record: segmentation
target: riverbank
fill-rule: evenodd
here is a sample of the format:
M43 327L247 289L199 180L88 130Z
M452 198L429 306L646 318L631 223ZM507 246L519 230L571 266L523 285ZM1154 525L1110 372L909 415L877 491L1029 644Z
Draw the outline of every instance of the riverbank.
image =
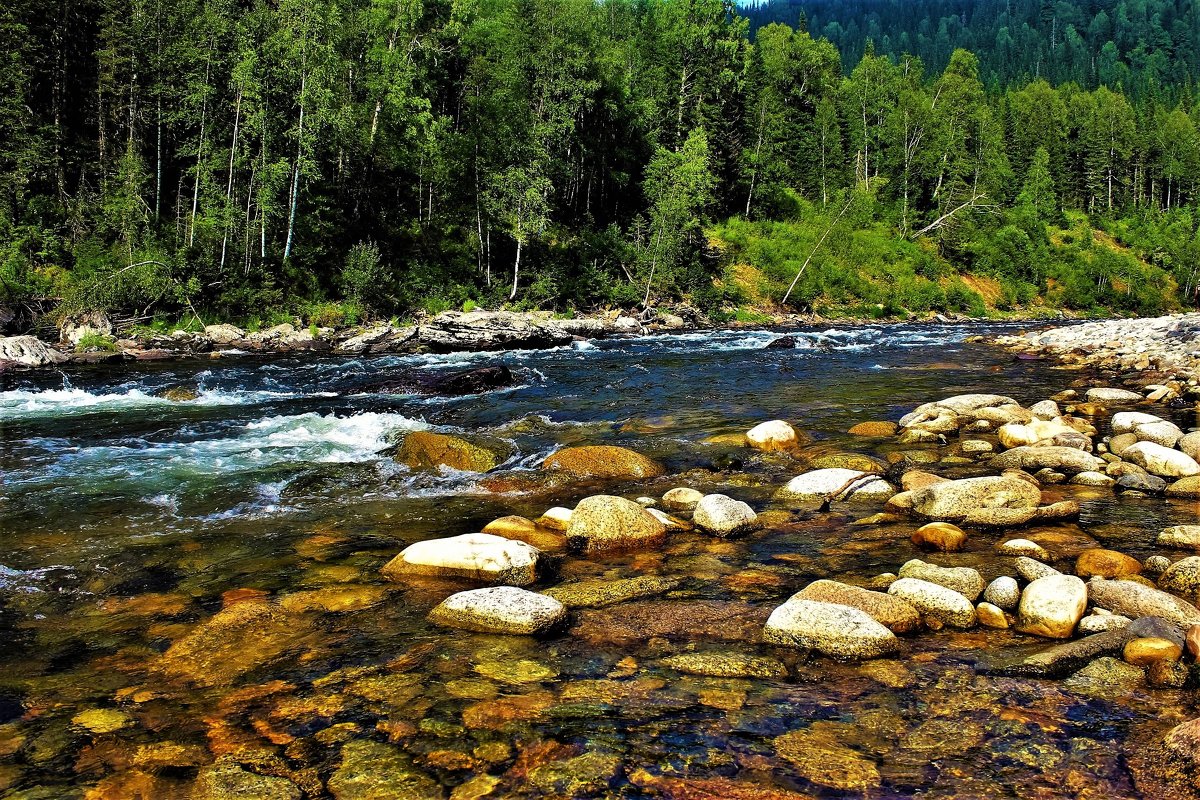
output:
M1200 399L1200 312L1149 318L1105 320L991 338L992 342L1018 354L1050 356L1070 367L1099 370L1117 377L1123 385L1136 388L1153 401L1168 402L1181 398Z
M153 361L246 354L282 355L301 353L340 355L438 353L544 349L563 346L573 341L613 337L752 327L786 331L803 326L823 325L838 326L942 324L985 324L990 321L954 314L911 315L905 319L876 319L865 317L824 317L819 315L786 313L773 308L751 308L739 313L739 318L721 325L695 309L683 305L648 317L619 310L567 317L545 311L525 312L476 310L444 312L403 323L397 320L337 328L300 325L298 321L252 331L227 323L206 325L202 330L184 329L162 332L144 328L121 328L100 312L92 312L63 320L56 329L57 340L28 334L0 338L0 370L61 365ZM1019 315L1005 315L1004 321L1027 319ZM1041 314L1027 318L1030 322L1047 319Z

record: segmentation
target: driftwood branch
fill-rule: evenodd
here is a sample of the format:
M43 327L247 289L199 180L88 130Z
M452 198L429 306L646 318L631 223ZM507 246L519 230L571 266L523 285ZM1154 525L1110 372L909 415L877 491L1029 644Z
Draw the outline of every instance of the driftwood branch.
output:
M833 228L846 212L849 208L853 201L853 195L851 194L845 205L826 229L800 268L784 296L782 300L782 304L786 304L792 292L795 288L799 280L819 248L820 248Z
M944 226L955 215L963 210L971 208L978 207L979 201L986 199L986 194L981 192L977 192L970 198L958 206L939 217L924 228L910 235L910 238L915 239L934 231Z
M834 492L829 494L821 505L819 510L823 513L829 511L832 504L844 495L853 491L879 478L880 477L874 474L867 473L852 478L846 482Z

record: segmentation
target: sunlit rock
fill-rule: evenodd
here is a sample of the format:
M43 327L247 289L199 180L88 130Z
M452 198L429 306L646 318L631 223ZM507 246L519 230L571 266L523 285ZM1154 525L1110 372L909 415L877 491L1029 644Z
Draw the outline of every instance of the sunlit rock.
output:
M567 611L563 604L548 596L509 586L498 586L460 592L450 596L430 612L428 620L440 625L480 632L525 635L540 635L550 633L563 626L567 619Z
M666 526L641 506L624 498L606 495L596 495L580 501L572 513L566 531L567 538L570 545L588 553L659 546L665 540L667 533Z
M941 585L924 580L908 577L901 577L889 586L888 594L901 598L911 604L924 616L931 617L945 624L959 628L970 628L976 624L976 613L973 603L960 593Z
M892 632L860 609L838 604L806 600L793 597L773 611L764 628L764 638L772 643L813 650L835 658L858 659L878 657L895 651L898 647L898 641Z
M759 424L746 433L746 444L752 448L763 451L785 451L795 448L799 442L796 430L787 422L780 420L773 420Z
M484 533L472 533L448 538L422 541L410 545L383 567L382 573L391 580L402 580L409 576L453 577L498 584L524 586L536 581L541 551L523 542Z
M665 474L664 468L656 462L641 454L623 447L611 446L564 447L543 461L542 470L559 470L581 479L607 479L628 480L657 477Z
M1018 608L1018 621L1017 628L1020 632L1053 638L1069 638L1085 611L1088 598L1086 586L1078 577L1066 575L1052 575L1035 580L1024 588Z
M728 537L740 535L753 530L758 527L757 515L748 504L721 494L711 494L703 497L694 508L693 521L702 531L719 536Z

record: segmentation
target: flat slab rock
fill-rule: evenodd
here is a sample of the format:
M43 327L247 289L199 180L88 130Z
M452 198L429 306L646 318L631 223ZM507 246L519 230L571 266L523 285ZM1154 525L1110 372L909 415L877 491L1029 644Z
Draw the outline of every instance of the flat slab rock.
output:
M566 624L567 610L561 603L545 595L510 586L499 586L460 592L450 596L430 612L429 620L439 625L478 632L525 635L539 635L552 633Z

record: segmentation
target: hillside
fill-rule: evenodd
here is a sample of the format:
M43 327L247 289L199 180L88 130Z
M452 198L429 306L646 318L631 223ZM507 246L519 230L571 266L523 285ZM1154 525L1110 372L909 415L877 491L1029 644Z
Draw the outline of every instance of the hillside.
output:
M0 8L7 47L0 94L0 303L55 309L60 317L98 308L162 327L197 320L333 325L473 305L566 311L617 306L632 310L684 301L722 315L744 302L724 276L738 247L755 252L770 280L780 281L837 213L840 229L787 302L800 309L827 295L830 303L904 309L979 307L972 275L999 282L998 304L1015 309L1044 305L1112 312L1150 311L1194 302L1200 145L1191 87L1200 48L1190 44L1198 13L1191 4L1153 0L1054 5L1045 20L1028 0L980 4L970 13L955 0L918 4L882 2L740 8L729 0L488 0L468 4L440 0L283 0L278 3L108 0L57 7L20 0ZM1086 26L1086 63L1102 38L1112 36L1130 82L1049 69L1080 60L1060 54ZM1133 254L1097 247L1092 236L1057 242L1054 229L1104 229ZM1020 26L1029 40L1013 54L994 44L992 33ZM764 23L766 13L805 10L808 28ZM947 18L976 32L960 38ZM1000 85L997 64L1015 64ZM945 47L975 41L978 51Z

